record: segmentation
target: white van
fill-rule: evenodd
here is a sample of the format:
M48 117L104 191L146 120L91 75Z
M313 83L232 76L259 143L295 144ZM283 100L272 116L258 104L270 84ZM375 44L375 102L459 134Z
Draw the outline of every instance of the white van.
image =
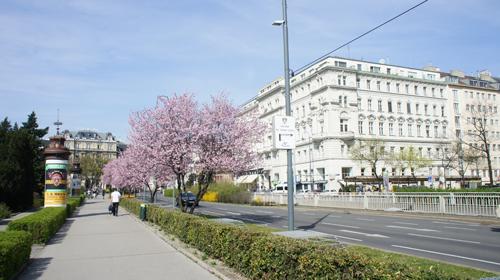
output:
M277 185L276 185L274 189L271 191L274 193L286 193L288 192L288 188L286 183L282 183Z

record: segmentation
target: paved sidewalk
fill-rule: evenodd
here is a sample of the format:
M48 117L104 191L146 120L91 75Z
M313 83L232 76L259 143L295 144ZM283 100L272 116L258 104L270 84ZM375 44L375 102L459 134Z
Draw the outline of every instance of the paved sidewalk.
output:
M68 219L61 229L41 251L32 257L32 262L17 279L69 279L73 280L82 279L117 279L121 280L130 279L218 279L212 274L163 241L143 225L135 220L121 207L117 218L107 212L108 200L94 199L86 202L73 217Z

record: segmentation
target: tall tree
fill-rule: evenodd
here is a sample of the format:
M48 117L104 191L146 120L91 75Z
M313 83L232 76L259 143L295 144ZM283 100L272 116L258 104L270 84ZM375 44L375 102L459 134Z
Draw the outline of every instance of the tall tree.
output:
M82 171L82 176L85 180L87 187L97 186L100 182L102 174L104 165L110 160L101 156L88 155L84 155L80 157L80 164Z
M406 169L411 171L411 175L415 177L415 171L426 166L430 166L431 160L426 158L415 150L414 146L410 146L394 155L393 155L391 159L392 165L399 167L401 170Z
M449 168L455 170L459 175L461 179L461 188L465 187L465 178L466 174L470 167L475 166L482 156L481 152L475 149L471 148L459 141L457 141L450 144L441 146L442 153L440 155L440 159L444 168Z
M384 161L388 159L388 154L385 149L384 144L382 141L374 139L375 140L359 140L351 147L350 152L351 160L358 161L362 164L368 164L374 172L375 176L378 180L379 176L376 171L379 163Z
M471 110L474 115L469 119L471 120L470 127L471 129L467 131L464 138L460 139L462 143L470 148L480 152L485 158L488 171L489 182L492 187L494 182L493 176L491 156L491 144L495 136L493 132L496 128L494 122L494 117L498 114L492 109L497 107L494 104L486 102L479 102L471 106Z

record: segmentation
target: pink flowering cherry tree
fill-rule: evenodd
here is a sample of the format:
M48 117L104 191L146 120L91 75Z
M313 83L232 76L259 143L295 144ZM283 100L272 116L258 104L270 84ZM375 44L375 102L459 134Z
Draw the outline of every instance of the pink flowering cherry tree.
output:
M225 96L222 94L211 98L211 103L204 106L200 112L200 128L198 132L198 138L195 161L195 167L198 179L198 191L196 199L196 203L192 205L189 212L193 213L196 205L207 191L209 186L213 182L214 176L218 173L237 173L254 168L258 160L258 155L255 149L256 145L261 139L260 135L264 132L265 127L256 116L241 116L240 109L232 105Z

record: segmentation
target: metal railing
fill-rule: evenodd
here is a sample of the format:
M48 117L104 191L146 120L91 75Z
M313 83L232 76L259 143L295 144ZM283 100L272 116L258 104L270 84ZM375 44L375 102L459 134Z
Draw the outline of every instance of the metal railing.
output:
M500 193L340 193L331 195L311 194L295 194L295 204L304 206L346 208L351 209L386 210L422 213L479 216L497 217L497 210L500 205ZM257 200L266 205L287 205L287 194L259 193L254 193L254 200Z

